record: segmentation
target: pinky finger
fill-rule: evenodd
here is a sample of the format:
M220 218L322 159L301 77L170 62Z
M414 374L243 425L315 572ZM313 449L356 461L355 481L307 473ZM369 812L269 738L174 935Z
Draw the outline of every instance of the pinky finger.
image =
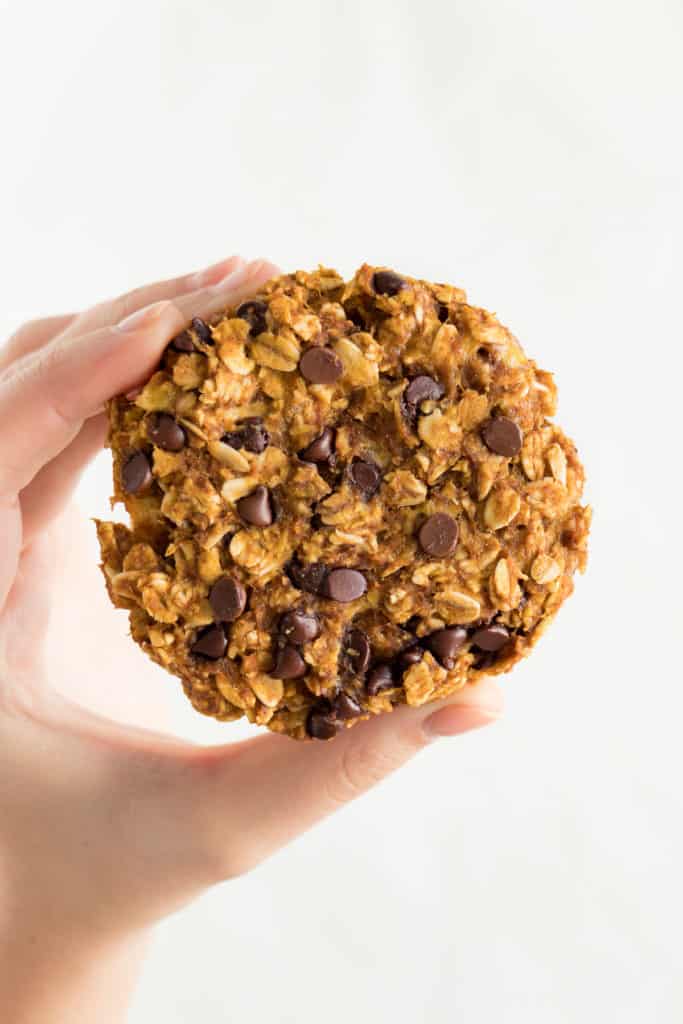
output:
M30 545L32 541L52 520L58 516L69 500L86 466L103 446L107 431L107 419L105 414L101 413L85 421L76 437L58 456L46 465L23 490L20 495L23 525L23 547Z

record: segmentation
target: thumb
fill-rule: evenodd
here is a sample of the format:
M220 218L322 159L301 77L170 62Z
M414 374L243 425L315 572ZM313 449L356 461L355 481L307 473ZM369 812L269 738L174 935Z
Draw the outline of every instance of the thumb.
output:
M492 678L485 678L479 684L467 686L446 701L417 708L403 706L344 731L331 742L297 743L285 737L272 735L224 747L207 748L197 755L203 799L199 809L213 881L243 873L338 808L353 800L408 761L438 736L453 736L496 721L502 713L502 692Z

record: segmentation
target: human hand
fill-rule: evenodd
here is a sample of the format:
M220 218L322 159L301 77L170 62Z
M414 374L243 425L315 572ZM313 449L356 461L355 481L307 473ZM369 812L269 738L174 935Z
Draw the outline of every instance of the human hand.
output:
M53 653L45 646L50 615L70 606L85 577L73 575L83 535L69 511L69 498L82 469L102 445L107 428L101 406L112 395L128 391L150 374L167 342L195 315L203 316L252 295L277 269L263 262L247 265L233 258L198 275L152 285L77 315L27 323L0 352L0 837L0 1003L14 1008L13 1021L70 1021L88 1009L99 1024L118 1018L115 994L91 964L124 948L125 942L214 883L246 872L275 850L403 764L437 735L453 735L495 720L500 711L500 693L492 680L467 688L437 707L402 708L343 732L331 743L300 744L274 734L208 749L101 717L58 692ZM61 642L74 656L73 690L96 686L101 671L97 659L78 657L80 621L67 614ZM93 633L110 678L125 674L115 644L115 611L102 603ZM125 659L133 657L133 644L127 644Z

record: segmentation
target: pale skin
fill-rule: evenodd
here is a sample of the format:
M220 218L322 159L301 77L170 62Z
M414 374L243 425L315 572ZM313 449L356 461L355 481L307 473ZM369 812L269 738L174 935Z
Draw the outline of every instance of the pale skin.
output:
M88 541L94 526L72 506L71 495L81 473L103 444L106 432L103 404L110 396L131 390L151 372L166 344L189 320L246 298L278 270L264 260L248 264L235 256L201 272L154 284L79 313L25 324L0 351L0 1005L11 1024L68 1024L90 1020L103 1024L123 1022L149 928L217 882L235 878L397 769L438 736L453 736L495 721L501 713L501 692L492 680L467 688L439 705L398 710L346 731L331 742L299 743L271 734L214 747L197 746L158 732L160 710L145 695L145 658L126 637L118 613L106 602Z

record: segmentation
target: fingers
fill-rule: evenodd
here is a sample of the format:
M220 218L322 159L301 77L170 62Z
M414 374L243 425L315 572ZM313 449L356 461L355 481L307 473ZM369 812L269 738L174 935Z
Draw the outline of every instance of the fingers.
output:
M19 562L22 532L22 521L20 504L16 496L9 495L5 497L0 496L0 535L2 542L0 549L0 612L4 607L16 575ZM0 686L4 675L7 657L0 637Z
M81 313L74 313L31 321L21 326L0 350L0 372L12 363L41 347L63 332L73 336L90 332L104 326L113 325L139 309L158 301L174 299L186 293L196 296L200 292L219 284L246 265L243 257L233 256L208 267L201 271L158 282L138 288L115 299L103 302Z
M174 300L185 294L196 294L220 283L245 266L245 262L240 256L233 256L208 267L201 271L139 287L114 299L105 301L80 314L69 326L67 332L71 336L91 332L119 322L142 308L164 300Z
M167 341L194 315L205 316L227 305L236 304L250 295L278 271L274 264L258 260L197 293L181 296L175 303L161 302L140 311L116 327L105 327L83 337L70 338L67 331L16 369L12 376L0 383L0 495L22 491L22 502L29 538L62 509L88 460L93 456L103 436L101 425L82 430L83 421L94 414L108 397L131 389L151 374ZM61 454L54 467L47 464Z
M21 363L13 374L0 383L0 497L16 494L25 488L48 461L56 456L78 435L83 421L96 413L110 396L128 389L153 370L165 345L184 324L184 317L171 302L161 302L139 312L115 327L102 328L88 335L71 338L62 335Z
M19 557L12 573L7 573L0 555L0 587L5 587L0 605L2 613L0 620L0 687L3 679L7 685L7 694L12 694L14 702L30 700L33 694L41 690L44 684L43 661L46 629L49 619L54 584L59 572L59 553L52 530L47 530L37 537L33 545ZM15 543L15 551L19 551L19 544Z
M404 706L347 730L329 742L301 743L273 735L233 746L205 750L199 755L200 791L207 797L202 807L202 831L208 832L208 849L215 852L217 861L210 867L225 878L244 872L336 809L356 798L410 759L438 735L453 736L495 721L503 711L500 687L490 678L465 688L440 707L426 705L418 709Z
M76 319L77 314L68 314L57 316L30 321L19 328L9 339L0 351L0 373L8 365L45 344L67 327Z
M263 259L247 263L242 257L232 256L199 272L141 287L117 298L100 304L81 313L73 313L30 321L19 328L0 349L0 373L18 360L43 346L60 334L72 336L91 332L104 326L113 325L139 309L158 301L183 299L181 307L189 318L196 313L198 304L203 304L205 316L221 308L221 295L251 279L258 278L263 282L279 273L279 268Z
M186 294L178 298L176 304L184 313L188 320L193 316L197 315L205 317L221 310L227 305L236 304L249 297L265 283L280 273L279 267L269 261L259 259L241 268L230 277L208 289Z
M20 495L23 529L22 545L24 549L44 530L48 523L59 515L68 502L86 465L103 447L107 432L107 417L103 412L85 421L75 438L64 450L41 469Z

